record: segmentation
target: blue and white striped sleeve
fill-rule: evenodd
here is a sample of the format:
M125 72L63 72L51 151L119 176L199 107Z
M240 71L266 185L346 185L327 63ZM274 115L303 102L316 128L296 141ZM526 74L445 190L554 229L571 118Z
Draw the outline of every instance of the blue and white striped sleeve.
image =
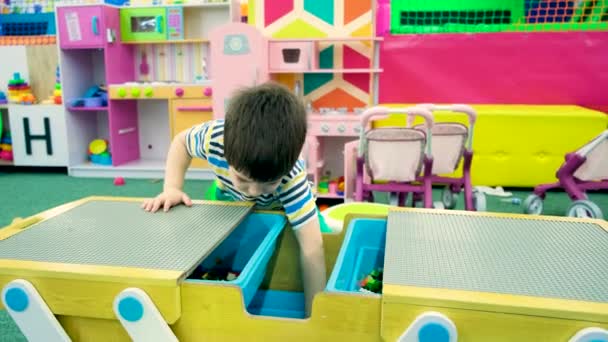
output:
M307 178L306 171L302 162L298 162L282 186L279 194L279 198L285 210L287 216L294 230L301 228L316 216L317 210L311 186Z
M209 141L209 136L211 135L213 128L213 121L209 121L202 124L194 126L187 131L186 138L186 145L187 151L191 157L197 157L202 159L207 160Z

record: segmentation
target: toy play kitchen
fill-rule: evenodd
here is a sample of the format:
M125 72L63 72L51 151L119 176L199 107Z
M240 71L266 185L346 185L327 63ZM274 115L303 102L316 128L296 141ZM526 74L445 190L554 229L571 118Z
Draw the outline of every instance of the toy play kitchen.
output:
M184 38L183 7L179 6L173 7L126 8L120 10L120 14L121 32L123 42L151 41L179 40Z

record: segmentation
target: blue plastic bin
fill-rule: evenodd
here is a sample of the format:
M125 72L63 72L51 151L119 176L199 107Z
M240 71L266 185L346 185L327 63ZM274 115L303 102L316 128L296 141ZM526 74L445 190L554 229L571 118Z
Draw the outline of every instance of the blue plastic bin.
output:
M387 223L385 219L354 219L350 223L335 265L325 290L333 292L359 292L360 287L358 283L376 268L380 268L384 266L385 243L386 237L386 227Z
M222 260L222 265L227 266L240 273L236 279L229 281L222 281L222 283L235 285L242 288L245 307L249 305L254 297L264 277L268 263L274 252L278 236L286 224L286 219L283 215L260 213L252 213L202 262L199 268L206 269L212 268L218 258ZM187 281L192 282L216 283L219 281L196 279L191 276Z
M305 298L303 292L296 292L273 290L260 290L255 295L247 310L251 314L256 315L277 317L299 319L305 319Z
M55 16L52 12L50 13L36 13L14 14L4 14L0 15L0 36L22 36L45 35L56 35Z

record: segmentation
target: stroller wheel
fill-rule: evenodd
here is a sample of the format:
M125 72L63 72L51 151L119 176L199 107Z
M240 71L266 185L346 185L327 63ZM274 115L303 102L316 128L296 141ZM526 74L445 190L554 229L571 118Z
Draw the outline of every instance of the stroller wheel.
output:
M603 219L603 215L601 209L594 203L590 201L586 200L577 200L572 203L568 209L567 216L571 217L584 218Z
M524 213L534 215L539 215L542 213L543 209L543 199L539 196L535 194L531 194L533 195L528 196L524 202L523 205L524 209Z
M443 205L446 209L453 209L456 207L457 199L457 194L452 191L450 186L448 185L443 188L441 196Z
M439 201L435 201L433 204L433 208L436 209L445 209L444 203Z
M390 192L389 195L389 204L392 206L398 206L399 204L398 197L398 193L392 192Z
M486 197L484 193L479 191L474 191L473 194L473 205L476 211L483 212L487 210L486 201Z

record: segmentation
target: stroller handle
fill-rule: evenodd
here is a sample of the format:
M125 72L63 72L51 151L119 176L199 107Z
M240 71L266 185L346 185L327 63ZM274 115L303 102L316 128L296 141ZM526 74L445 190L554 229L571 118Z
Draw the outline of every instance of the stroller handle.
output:
M433 125L434 121L432 113L429 109L422 107L417 106L402 108L391 108L378 106L367 109L363 112L361 122L361 126L364 130L372 118L377 117L387 118L389 114L404 114L408 116L408 117L419 116L423 117L425 121L425 125L427 129L431 129Z
M468 117L470 125L476 123L477 114L475 110L471 106L463 104L442 105L428 104L421 104L417 106L426 108L432 111L449 111L461 113L466 114Z
M476 112L471 106L463 104L441 105L437 105L428 103L417 105L432 111L449 111L453 112L466 114L468 116L469 124L469 131L466 144L466 148L468 151L472 151L473 142L473 138L474 128L477 116ZM408 117L407 124L409 128L412 125L413 121Z
M359 143L359 157L362 156L366 137L365 136L366 127L372 118L387 118L389 114L404 114L408 117L420 116L424 118L426 131L425 146L426 144L425 154L429 159L432 154L431 144L432 136L431 131L434 121L432 112L429 109L417 106L402 108L391 108L378 106L367 109L363 112L361 122L361 127Z

